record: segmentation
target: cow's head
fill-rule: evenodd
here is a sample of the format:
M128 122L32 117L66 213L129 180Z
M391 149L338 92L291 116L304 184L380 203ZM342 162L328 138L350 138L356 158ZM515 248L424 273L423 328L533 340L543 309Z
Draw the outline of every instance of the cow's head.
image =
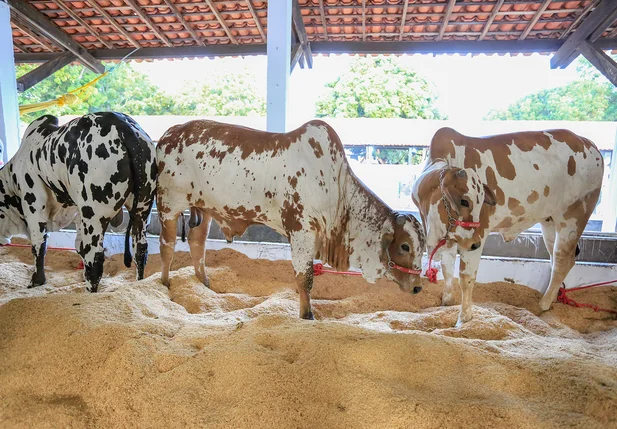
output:
M382 248L381 259L386 269L386 277L396 282L403 291L417 293L422 289L422 280L420 276L422 264L422 257L425 245L424 232L421 225L414 216L395 213L390 214L390 220L392 224L393 232L384 234L381 243Z
M418 204L425 224L429 253L435 247L440 240L446 237L455 240L460 250L468 251L477 249L481 246L482 232L487 226L483 214L487 214L485 205L495 206L496 202L495 194L480 179L475 170L449 167L434 172L439 175L432 178L432 186L423 188L424 195L418 195Z

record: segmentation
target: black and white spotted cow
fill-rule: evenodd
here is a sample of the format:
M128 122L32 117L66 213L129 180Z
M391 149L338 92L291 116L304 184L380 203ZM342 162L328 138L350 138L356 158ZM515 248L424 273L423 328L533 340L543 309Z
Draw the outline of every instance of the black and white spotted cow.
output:
M56 231L74 222L77 230L76 249L84 261L86 282L90 291L95 292L102 276L104 258L103 243L104 234L109 224L121 221L123 205L129 210L130 220L126 235L124 262L128 268L131 264L129 238L132 232L134 253L138 279L142 279L147 258L146 224L154 199L157 174L155 147L150 138L133 119L123 114L106 112L85 115L59 127L58 119L50 115L43 116L31 123L15 156L0 169L0 245L8 244L13 234L25 234L30 237L36 267L29 287L45 284L44 261L48 231Z

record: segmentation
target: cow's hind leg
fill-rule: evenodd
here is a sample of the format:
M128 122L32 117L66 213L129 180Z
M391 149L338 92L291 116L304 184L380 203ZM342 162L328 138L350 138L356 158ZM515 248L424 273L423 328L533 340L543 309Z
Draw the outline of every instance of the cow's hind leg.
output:
M99 284L103 274L104 256L103 242L105 233L108 225L113 215L105 216L92 215L92 209L86 206L81 208L81 242L77 250L84 262L84 271L85 279L88 284L87 289L91 292L97 292Z
M178 213L173 217L160 218L160 222L161 228L160 237L161 270L161 281L165 286L169 287L169 274L174 255L176 241L177 239L177 225Z
M542 233L545 245L550 257L551 263L552 263L556 235L555 224L552 218L548 218L541 222Z
M593 212L599 196L599 189L588 194L582 199L577 201L570 206L564 216L553 216L554 223L556 232L552 258L552 267L550 283L539 304L542 311L548 311L557 296L559 289L575 263L578 242L590 217Z
M210 227L211 217L206 214L198 225L190 228L188 238L191 256L194 264L195 274L198 278L205 286L209 287L209 280L206 273L205 264L205 258L206 242Z
M146 230L151 209L152 199L149 204L146 205L139 203L132 223L132 229L131 233L133 240L133 258L136 265L136 279L141 281L144 277L145 267L147 263L148 255L148 245L147 241Z
M472 309L472 293L475 282L485 240L483 240L481 245L478 249L471 251L464 251L460 252L459 284L460 284L462 294L461 303L461 307L456 327L461 327L464 322L468 322L473 318Z
M310 295L313 285L313 261L315 250L315 239L314 235L300 232L295 234L291 235L290 239L292 256L292 263L295 271L297 288L300 299L300 318L304 319L313 320L314 316L311 308Z

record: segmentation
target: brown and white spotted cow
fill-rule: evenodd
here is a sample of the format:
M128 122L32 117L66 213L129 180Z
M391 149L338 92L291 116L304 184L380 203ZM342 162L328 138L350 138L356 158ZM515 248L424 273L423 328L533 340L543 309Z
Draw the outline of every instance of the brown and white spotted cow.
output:
M431 143L429 157L423 173L414 184L412 192L413 199L420 211L425 229L429 255L444 238L446 242L439 251L445 283L442 303L449 306L452 302L453 271L457 249L460 254L460 284L463 298L457 325L472 319L471 297L482 250L490 231L498 231L507 242L515 239L520 233L537 223L541 224L544 240L551 258L552 270L550 283L540 303L542 311L548 310L555 299L560 286L575 263L577 243L594 209L599 196L603 174L602 155L592 142L567 130L553 130L541 132L522 132L478 138L465 136L450 128L442 128L436 132Z
M352 266L362 269L363 278L372 283L383 276L397 282L403 290L417 292L421 289L420 266L425 243L421 224L414 217L397 214L368 189L353 173L345 157L343 146L334 130L323 121L311 121L288 133L272 133L206 120L197 120L173 127L166 132L157 145L159 172L157 202L161 223L162 282L169 286L169 272L175 246L177 218L187 207L191 207L189 243L197 277L208 287L209 282L205 270L205 243L212 217L220 225L228 241L241 234L252 224L265 224L287 237L291 243L292 259L300 296L300 317L313 319L310 303L310 293L313 282L313 261L316 256L340 271Z

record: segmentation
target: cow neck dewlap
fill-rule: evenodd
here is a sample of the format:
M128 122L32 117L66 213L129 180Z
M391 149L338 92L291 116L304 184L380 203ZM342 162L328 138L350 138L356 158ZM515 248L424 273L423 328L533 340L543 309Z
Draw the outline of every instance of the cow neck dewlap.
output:
M364 277L368 281L373 282L380 277L383 266L381 262L381 242L383 235L394 231L390 217L392 210L381 200L369 190L358 180L350 174L347 184L345 194L347 198L350 216L349 225L349 246L351 253L351 263L353 267L361 269Z

